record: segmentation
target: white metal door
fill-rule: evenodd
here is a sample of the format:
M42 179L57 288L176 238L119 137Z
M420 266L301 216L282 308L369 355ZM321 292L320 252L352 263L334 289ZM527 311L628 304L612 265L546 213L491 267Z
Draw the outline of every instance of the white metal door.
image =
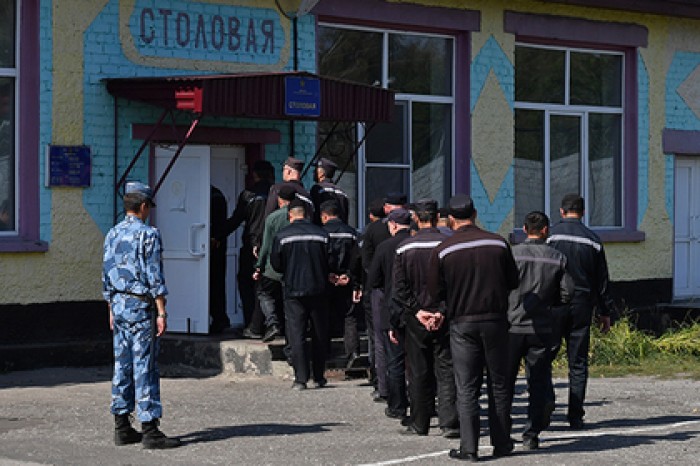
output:
M209 333L209 249L210 234L209 230L210 194L210 148L206 146L185 146L156 195L155 223L161 232L163 243L163 257L165 280L169 291L167 309L169 314L168 325L169 331L178 332ZM176 147L157 147L155 157L155 177L159 179L175 153Z
M686 300L700 297L700 247L700 158L694 158L677 158L675 173L675 197L674 228L675 232L674 259L674 300Z
M243 190L246 170L245 163L245 152L243 147L237 146L233 147L211 147L211 183L223 192L227 202L228 216L232 214L235 208L239 193ZM242 228L240 228L228 238L227 247L226 282L226 310L232 327L240 327L244 325L244 319L238 291L237 277L239 260L238 259L242 240L241 236Z

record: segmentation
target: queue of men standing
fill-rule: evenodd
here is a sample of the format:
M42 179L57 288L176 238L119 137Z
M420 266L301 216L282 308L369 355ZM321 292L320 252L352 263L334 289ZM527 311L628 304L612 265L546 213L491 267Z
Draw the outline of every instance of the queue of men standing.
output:
M404 435L428 435L432 417L436 415L441 436L460 439L460 447L449 451L450 458L478 461L480 394L486 374L489 434L495 457L509 455L513 450L511 411L517 374L524 361L528 390L528 416L521 438L525 449L538 449L540 432L548 427L555 405L551 366L563 339L567 342L570 384L567 418L572 429L582 429L590 330L595 308L604 331L609 328L608 271L601 241L582 222L585 201L578 195L565 195L561 207L562 220L550 229L549 219L543 212L531 212L524 220L525 241L512 248L504 238L477 227L474 203L468 195L455 195L441 214L436 201L427 198L408 205L405 194L388 193L382 205L371 205L369 223L359 243L356 230L347 225L348 196L331 181L337 166L325 158L315 167L315 184L309 194L301 182L302 161L290 157L283 167L283 182L272 186L266 202L264 230L253 277L259 283L258 296L267 327L262 339L266 342L283 333L287 340L286 353L294 371L293 390L304 390L312 380L317 388L328 384L324 375L329 349L331 328L340 328L345 340L345 355L350 368L359 355L358 310L364 308L369 350L370 376L373 401L386 403L385 416L401 420ZM270 276L278 290L270 294Z
M538 449L540 432L548 427L555 404L550 367L563 338L567 343L570 383L567 417L572 429L583 429L590 329L595 308L605 331L610 325L607 295L608 273L602 243L582 222L585 201L578 195L565 195L561 208L562 221L551 227L543 212L532 212L524 219L525 242L512 248L505 239L476 226L477 212L469 195L452 196L446 208L447 226L438 227L439 213L437 202L426 198L409 205L404 194L388 193L381 208L375 204L360 247L356 230L347 225L348 196L331 181L338 166L324 158L315 167L315 184L309 195L301 182L302 161L291 157L284 163L282 183L271 184L269 163L254 166L259 185L250 193L242 192L236 211L221 230L219 241L244 221L253 258L246 257L259 304L246 313L247 335L269 341L283 333L287 341L285 352L294 370L293 390L306 390L310 381L320 388L328 385L325 375L332 326L342 329L348 368L357 361L359 353L358 319L364 302L369 346L370 377L373 401L386 403L385 416L400 419L406 435L427 435L434 414L443 437L460 439L459 448L449 450L451 459L478 461L480 394L486 373L489 433L494 457L509 455L515 447L511 435L511 408L518 371L524 358L529 395L527 422L523 434L523 447ZM180 444L159 431L160 406L155 344L144 353L145 341L153 342L166 329L165 290L158 249L146 274L159 279L153 284L122 283L121 276L139 276L128 270L123 275L114 260L114 234L127 226L118 226L105 241L105 298L111 303L110 320L115 322L115 371L112 410L115 416L115 443L119 445L141 441L149 448L171 448ZM128 341L116 331L118 321L129 323L135 312L116 298L124 297L134 308L157 307L157 318L147 322L143 339ZM144 221L154 205L149 187L136 184L126 192L136 198L127 206L128 218ZM127 416L136 409L144 425L143 437L132 429ZM133 356L146 358L131 365L121 362L126 347ZM263 317L265 332L252 330L255 311ZM135 257L130 267L142 263ZM219 319L217 329L227 324Z

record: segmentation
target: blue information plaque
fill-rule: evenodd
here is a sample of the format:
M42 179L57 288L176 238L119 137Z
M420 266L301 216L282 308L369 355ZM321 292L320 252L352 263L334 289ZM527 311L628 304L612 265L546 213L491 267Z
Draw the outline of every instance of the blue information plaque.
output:
M46 185L49 187L89 187L91 184L91 149L87 146L71 146L49 145L47 150L46 173Z
M320 116L321 110L320 82L319 78L313 78L298 76L287 76L285 79L285 114L290 116L316 117Z

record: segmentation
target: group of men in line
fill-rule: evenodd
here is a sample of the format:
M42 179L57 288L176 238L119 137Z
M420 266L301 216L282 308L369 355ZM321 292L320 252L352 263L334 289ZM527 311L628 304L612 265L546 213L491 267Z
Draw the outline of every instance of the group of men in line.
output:
M530 212L524 220L525 241L512 247L506 240L475 225L477 212L469 195L457 195L450 199L446 211L449 231L438 229L439 213L435 200L421 200L404 207L401 196L389 195L386 200L387 219L369 224L363 239L363 255L370 267L366 291L370 293L375 327L375 365L378 386L373 395L375 401L386 401L385 415L400 419L407 435L428 435L431 416L436 412L442 436L460 438L460 447L449 451L451 459L478 461L480 395L485 371L487 379L489 433L494 457L507 456L515 449L511 434L511 409L517 376L523 359L529 394L527 420L522 435L524 449L533 450L539 448L539 433L548 427L555 405L551 365L558 352L562 339L566 340L569 377L568 423L572 429L582 429L587 378L590 329L595 311L604 332L610 329L607 262L600 238L583 224L584 200L576 193L563 197L560 212L562 220L550 228L549 217L540 211ZM383 223L388 231L382 240Z
M268 161L255 163L252 188L242 192L232 216L212 228L212 247L223 244L230 233L244 223L239 282L246 326L243 335L268 341L284 334L288 359L294 370L293 390L305 390L312 379L318 388L328 384L324 375L332 325L342 328L349 368L359 358L358 311L364 309L369 345L370 378L375 402L386 402L385 415L400 419L407 435L427 435L435 411L443 437L460 438L460 447L449 452L452 459L478 460L479 396L486 368L489 430L495 457L512 453L511 410L515 382L522 358L525 362L529 393L528 421L522 436L525 448L538 449L540 432L548 426L555 405L550 366L563 337L566 341L570 375L568 418L571 428L582 429L590 328L595 308L605 329L609 328L609 309L606 301L608 274L602 243L582 222L585 201L578 195L565 195L561 207L562 221L551 228L546 214L532 211L523 222L527 240L512 248L504 238L477 227L474 203L468 195L454 195L441 215L436 201L426 198L407 205L406 195L395 193L370 206L370 221L359 242L356 230L348 225L348 196L332 182L337 165L324 158L315 166L315 185L308 193L301 182L303 162L290 156L284 163L281 183L273 184L274 172ZM150 188L140 183L128 183L124 199L127 218L112 229L105 239L103 285L114 331L115 367L111 409L115 417L115 444L142 442L147 448L171 448L180 444L157 429L161 414L157 364L157 337L166 330L165 288L160 257L160 234L144 223L154 203ZM128 417L137 400L143 435L132 428ZM212 310L212 330L219 331L229 325L226 317ZM221 306L220 298L212 296L212 303Z
M316 184L309 195L300 183L301 162L291 158L284 163L283 182L269 188L263 237L254 276L273 274L278 287L274 299L257 291L267 326L264 341L283 333L271 303L284 303L282 308L294 377L293 389L304 390L312 379L318 388L327 385L324 373L329 346L329 326L342 320L349 368L358 355L357 309L365 309L373 400L386 403L385 415L400 419L409 435L427 435L434 412L443 436L460 438L460 448L449 452L454 459L478 460L479 412L478 400L486 368L490 434L495 456L509 455L514 446L511 436L511 408L515 383L522 359L525 363L529 392L528 420L522 436L525 449L537 449L540 432L548 426L555 405L550 366L564 338L571 377L567 417L572 429L582 429L590 329L595 309L604 330L609 327L608 274L603 246L598 236L583 224L584 200L574 193L563 198L560 212L563 219L550 230L549 218L542 212L531 212L524 220L525 241L512 248L504 238L477 227L474 203L468 195L454 195L440 216L436 200L424 199L408 205L406 195L390 192L381 204L370 206L370 222L358 243L357 232L347 224L347 195L331 182L335 166L323 158L316 168ZM306 343L307 327L311 335L310 355Z

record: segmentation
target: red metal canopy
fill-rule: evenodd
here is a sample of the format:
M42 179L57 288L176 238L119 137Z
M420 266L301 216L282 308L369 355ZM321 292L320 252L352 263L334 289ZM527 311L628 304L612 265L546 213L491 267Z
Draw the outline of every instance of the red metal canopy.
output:
M178 141L178 147L167 167L155 186L154 193L158 190L203 117L235 117L277 120L293 120L334 121L333 133L339 122L366 122L365 135L351 154L352 158L377 122L387 122L391 120L394 107L394 92L386 89L297 71L276 73L153 77L111 78L104 79L108 92L115 97L115 128L117 124L117 97L141 102L163 108L162 115L132 159L122 176L118 178L116 171L117 146L115 129L115 193L119 193L133 167L166 117L170 115L174 127L176 111L192 114L192 122L184 138ZM289 115L285 107L287 103L287 78L306 78L318 81L319 94L313 98L313 104L319 107L313 116ZM325 140L307 166L307 170L319 156ZM114 201L115 220L117 215L116 195ZM349 159L340 176L344 173L350 161Z
M166 109L188 111L204 116L227 116L251 118L364 122L385 122L391 119L394 102L394 93L386 89L321 76L306 72L284 72L277 73L155 77L145 78L141 77L105 79L107 90L114 96L139 101ZM290 116L285 113L285 83L287 77L304 77L318 79L320 83L320 115L315 117L301 116Z

